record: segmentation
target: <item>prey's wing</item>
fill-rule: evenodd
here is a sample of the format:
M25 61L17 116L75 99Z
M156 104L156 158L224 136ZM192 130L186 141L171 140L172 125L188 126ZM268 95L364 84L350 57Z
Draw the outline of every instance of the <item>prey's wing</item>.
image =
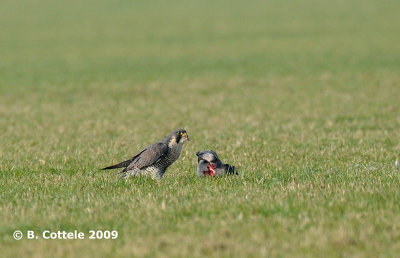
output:
M210 163L204 160L200 160L198 164L197 171L198 173L202 173L209 170L208 167L208 166Z
M168 148L167 144L159 142L152 145L145 149L133 158L132 162L129 165L126 169L126 170L130 170L136 168L140 169L154 164L162 158L166 156L168 153Z
M204 160L208 162L217 162L215 161L219 160L217 155L214 151L210 150L205 150L207 151L201 151L196 153L196 154L198 157L198 162L200 162L200 160Z

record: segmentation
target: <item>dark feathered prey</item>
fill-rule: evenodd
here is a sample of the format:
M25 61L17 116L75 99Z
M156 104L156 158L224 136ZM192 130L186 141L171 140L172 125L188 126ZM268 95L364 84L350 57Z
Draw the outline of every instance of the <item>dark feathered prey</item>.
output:
M179 157L184 143L190 139L185 129L176 130L160 141L146 148L130 159L108 167L103 168L103 170L109 169L124 168L119 172L122 173L122 177L142 175L149 175L155 178L162 178L167 168L176 161Z
M224 164L218 157L218 156L214 151L210 150L205 150L207 151L201 151L196 153L198 160L197 175L200 176L210 175L211 176L219 176L228 174L232 174L236 175L238 174L235 167L228 164Z

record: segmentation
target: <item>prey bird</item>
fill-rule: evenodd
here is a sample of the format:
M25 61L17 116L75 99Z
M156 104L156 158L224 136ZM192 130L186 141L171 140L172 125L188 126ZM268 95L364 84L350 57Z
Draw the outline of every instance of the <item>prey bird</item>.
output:
M149 175L154 178L161 179L169 166L175 162L179 157L184 143L190 140L185 129L179 129L174 131L160 141L146 148L130 159L122 162L102 169L103 170L123 168L119 173L121 173L123 178L131 176L144 175Z
M224 164L218 157L218 156L214 151L210 150L205 150L207 151L202 151L195 153L198 158L197 176L199 176L199 177L208 175L211 176L218 176L225 175L229 174L238 175L237 171L235 167L228 164Z

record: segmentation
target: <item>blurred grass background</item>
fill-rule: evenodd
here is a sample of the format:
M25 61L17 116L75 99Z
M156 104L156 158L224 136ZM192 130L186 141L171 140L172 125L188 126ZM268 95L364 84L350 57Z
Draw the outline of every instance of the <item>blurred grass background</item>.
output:
M0 174L0 246L4 256L94 256L185 256L396 256L400 250L400 221L399 172L393 163L399 155L400 43L400 2L387 0L381 1L197 1L13 1L3 0L0 9ZM142 178L119 181L109 173L97 169L126 158L177 128L186 128L192 141L186 145L179 161L171 167L161 183ZM17 231L116 229L120 234L119 240L36 240L13 241L12 232ZM196 160L194 152L214 148L224 161L239 166L240 177L198 180L195 176Z

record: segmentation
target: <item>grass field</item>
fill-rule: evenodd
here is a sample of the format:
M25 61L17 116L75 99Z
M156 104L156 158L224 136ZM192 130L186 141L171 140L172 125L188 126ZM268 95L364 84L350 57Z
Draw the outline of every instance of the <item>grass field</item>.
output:
M400 154L400 1L316 1L152 1L20 1L2 0L0 11L0 256L11 257L97 256L250 257L270 256L361 257L398 257L400 253L400 171L393 165ZM177 128L186 128L192 141L185 145L180 159L170 168L161 182L139 177L120 182L113 173L97 169L128 157ZM118 229L119 237L115 240L13 240L14 230L41 232L45 230L81 231ZM196 150L215 149L223 161L236 165L241 173L238 177L196 179Z

